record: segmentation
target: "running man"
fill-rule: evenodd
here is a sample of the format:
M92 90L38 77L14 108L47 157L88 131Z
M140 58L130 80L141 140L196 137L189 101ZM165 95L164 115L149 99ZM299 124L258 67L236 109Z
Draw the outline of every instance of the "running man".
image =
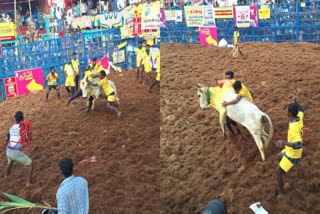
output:
M138 47L135 51L136 58L137 74L137 79L141 79L143 78L143 74L142 73L143 73L144 65L143 58L145 51L142 46L142 42L140 40L138 43ZM140 76L141 73L141 77Z
M55 71L55 68L54 67L50 67L50 73L47 75L46 80L48 81L48 85L46 93L46 100L48 103L49 92L52 90L50 89L55 89L57 93L58 98L60 98L60 95L58 81L58 75Z
M238 55L238 53L240 53L242 57L243 55L243 54L239 46L240 34L240 33L237 26L235 24L234 29L234 37L233 48L232 53L233 57L237 57Z
M160 51L158 51L155 57L155 63L157 63L157 71L156 69L157 75L155 81L154 79L150 86L148 92L151 93L151 89L156 85L159 85L160 87Z
M77 60L77 55L75 51L73 54L73 59L71 60L71 64L74 71L75 69L76 74L75 79L75 91L78 91L79 87L79 80L80 64L78 58Z
M8 164L6 177L9 176L13 163L16 162L28 167L28 174L26 186L29 187L31 183L32 171L32 160L23 152L22 151L24 142L21 142L20 129L20 122L24 120L24 117L23 112L19 111L15 113L15 119L16 123L12 126L7 134L7 140L6 138L7 145L7 149L6 153L8 161ZM31 139L32 136L27 136Z
M147 43L146 48L143 56L144 70L145 74L146 72L146 77L143 84L146 84L147 81L151 79L152 70L153 66L153 63L152 54L150 50L150 45L148 44Z
M118 108L117 108L112 105L115 103L116 99L115 93L112 87L109 85L108 80L106 76L106 72L103 70L101 70L100 73L100 82L99 80L98 84L94 84L89 81L89 84L93 86L100 86L107 97L106 99L107 103L107 108L115 112L116 113L118 118L121 116L121 113Z
M284 194L284 190L283 177L292 167L300 162L302 155L302 150L303 145L302 140L303 134L304 106L297 104L295 97L293 103L288 104L288 116L290 121L288 131L287 141L283 140L276 141L276 145L280 148L284 148L278 155L279 159L281 159L278 166L276 170L277 174L277 178L279 194L278 197L281 198Z
M66 80L65 83L66 89L68 93L69 94L74 95L75 91L75 79L76 73L72 66L71 60L68 60L68 63L65 65L64 70L66 76ZM71 92L70 90L71 87Z

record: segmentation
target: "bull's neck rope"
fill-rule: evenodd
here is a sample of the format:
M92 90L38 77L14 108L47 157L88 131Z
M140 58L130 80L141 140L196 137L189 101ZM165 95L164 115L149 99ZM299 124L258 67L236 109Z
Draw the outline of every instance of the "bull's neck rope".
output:
M209 89L209 86L207 89L206 95L207 103L210 104L211 92Z

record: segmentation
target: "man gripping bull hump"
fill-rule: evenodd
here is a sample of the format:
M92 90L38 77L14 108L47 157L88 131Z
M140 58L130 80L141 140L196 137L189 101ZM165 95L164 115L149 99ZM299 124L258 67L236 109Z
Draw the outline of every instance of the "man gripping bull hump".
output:
M98 83L96 84L89 81L89 85L101 87L103 91L106 96L107 106L107 108L115 112L116 113L118 118L121 116L121 111L120 113L119 109L112 105L116 102L116 94L115 92L109 83L109 82L106 76L106 72L103 70L101 70L99 75L100 79ZM92 75L95 76L99 76L97 75Z
M232 81L231 82L236 93L238 95L236 99L229 102L224 102L223 105L224 106L235 104L240 101L241 98L244 97L252 102L253 102L253 100L252 96L246 86L238 80L234 79L234 73L231 71L227 71L225 74L225 80L218 80L217 83L220 87L226 80ZM240 130L238 127L236 122L231 119L227 116L226 119L226 123L227 127L231 132L234 136L235 135L234 130L233 132L232 126L235 126L237 130L238 134L240 134Z
M85 81L89 80L90 82L97 83L99 82L99 77L94 77L94 78L91 76L99 74L98 70L97 70L99 66L96 65L96 63L97 59L93 57L91 65L90 63L87 69L86 69L84 78L82 79L80 84L84 84L84 80ZM78 92L70 98L67 104L68 105L75 99L79 98L79 97L83 96L83 93L80 85L80 90L76 91ZM88 92L89 100L87 104L88 106L88 110L92 109L94 108L94 104L91 106L89 106L90 100L92 101L94 96L92 88L91 87L91 91L89 87Z

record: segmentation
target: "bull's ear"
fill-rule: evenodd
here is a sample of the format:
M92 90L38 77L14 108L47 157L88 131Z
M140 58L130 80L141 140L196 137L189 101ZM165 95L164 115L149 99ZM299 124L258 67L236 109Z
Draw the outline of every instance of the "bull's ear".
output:
M204 87L199 83L197 83L197 88L200 89Z

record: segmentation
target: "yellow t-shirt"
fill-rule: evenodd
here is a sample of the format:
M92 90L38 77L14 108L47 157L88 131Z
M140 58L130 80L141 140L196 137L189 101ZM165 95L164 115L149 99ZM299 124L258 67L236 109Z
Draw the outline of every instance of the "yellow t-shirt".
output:
M57 79L58 81L58 74L56 73L55 72L53 76L51 73L49 73L46 78L47 82L48 80L48 85L51 86L57 86L58 84Z
M73 70L71 65L67 64L66 64L64 68L65 74L66 72L66 77L69 78L74 78L75 76L75 71Z
M240 36L240 35L239 31L234 31L234 44L238 44L238 39Z
M151 50L148 55L146 51L145 50L143 57L143 64L145 65L152 66L152 60L151 62L152 55Z
M113 88L109 85L108 80L106 77L102 79L98 82L98 85L102 88L104 92L107 96L111 94L113 92Z
M78 76L79 73L79 66L80 64L78 59L74 60L72 59L71 61L73 68Z
M286 145L284 150L287 156L291 158L295 158L296 159L301 158L302 154L302 144L303 126L303 122L304 114L301 110L298 114L298 117L293 120L289 123L288 136L287 141L290 143L295 145L295 148L287 146Z
M136 59L137 64L139 65L141 60L141 58L142 60L145 52L144 48L139 49L138 47L135 51ZM144 64L143 60L142 63L143 64Z
M242 84L241 83L242 87L240 91L239 90L239 95L243 96L244 97L245 97L251 101L253 101L252 95L251 95L249 91L246 87L247 86L245 86Z
M156 72L159 73L160 73L160 51L158 51L155 57L155 58L157 61L156 60L157 64L157 68Z

